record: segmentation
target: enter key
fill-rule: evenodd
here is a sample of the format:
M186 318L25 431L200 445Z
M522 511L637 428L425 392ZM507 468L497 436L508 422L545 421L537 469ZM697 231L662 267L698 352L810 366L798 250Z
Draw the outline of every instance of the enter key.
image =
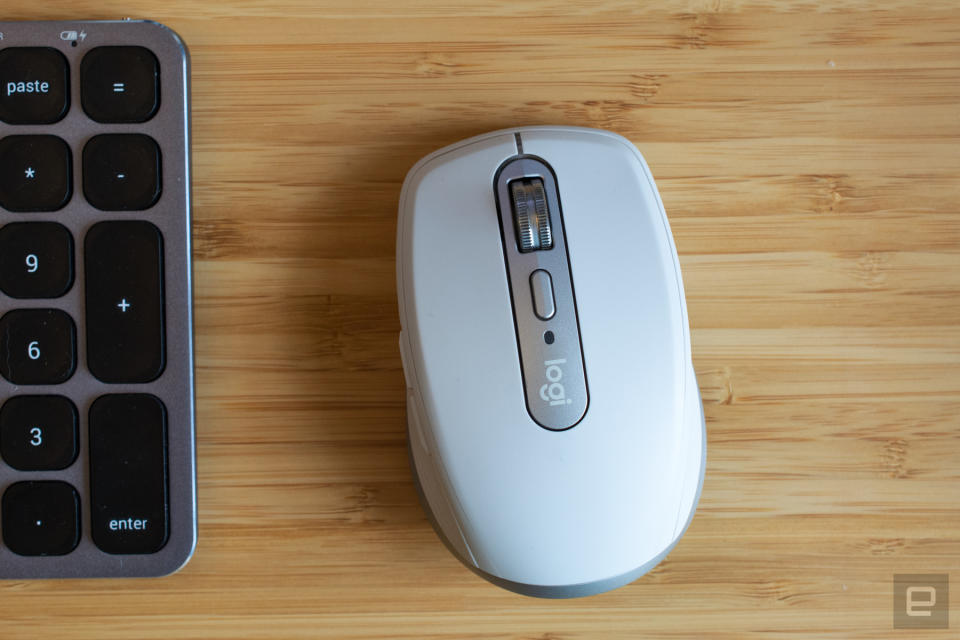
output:
M91 406L89 415L91 496L91 525L94 544L104 552L116 554L146 554L158 552L166 543L168 536L168 508L166 434L166 410L160 399L148 394L117 394L101 396Z

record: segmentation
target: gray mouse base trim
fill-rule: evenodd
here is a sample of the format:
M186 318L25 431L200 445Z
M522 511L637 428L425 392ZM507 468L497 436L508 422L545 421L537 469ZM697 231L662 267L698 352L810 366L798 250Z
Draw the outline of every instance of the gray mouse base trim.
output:
M626 573L596 581L571 585L552 586L527 584L506 580L488 573L475 566L461 555L451 543L440 526L427 500L420 482L410 442L411 435L408 427L408 458L418 496L430 523L436 533L448 550L465 566L477 575L498 586L521 595L540 598L559 599L582 597L598 594L618 588L632 582L652 569L663 560L682 538L693 519L701 494L705 477L706 457L706 439L705 416L701 405L701 426L702 430L701 461L698 484L690 512L680 534L662 552L646 563Z

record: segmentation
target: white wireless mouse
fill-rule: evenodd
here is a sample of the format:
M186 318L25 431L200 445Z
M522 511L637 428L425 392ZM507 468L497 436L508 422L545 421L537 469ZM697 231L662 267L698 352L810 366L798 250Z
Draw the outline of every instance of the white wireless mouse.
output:
M529 127L492 132L446 147L422 159L406 176L399 204L397 272L411 461L425 507L441 538L465 565L497 585L525 595L560 598L595 594L629 583L658 564L678 541L693 517L702 484L706 458L703 410L691 360L688 321L678 259L663 206L644 158L627 139L606 131L565 127Z

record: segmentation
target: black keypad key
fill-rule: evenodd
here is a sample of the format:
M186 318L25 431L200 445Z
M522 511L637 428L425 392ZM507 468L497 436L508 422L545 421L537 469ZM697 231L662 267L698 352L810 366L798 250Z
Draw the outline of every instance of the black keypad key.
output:
M165 545L168 534L168 510L166 445L166 408L156 396L144 394L101 395L91 406L89 416L90 448L91 527L93 542L103 551L116 554L133 554L154 553Z
M0 291L13 298L53 298L63 296L70 288L74 278L73 259L73 239L68 229L61 224L50 222L9 223L0 229Z
M85 241L85 269L88 367L95 377L106 383L144 383L156 379L163 371L165 364L165 346L163 274L163 244L160 231L151 223L144 221L108 221L96 224L88 231Z
M66 115L69 105L69 73L67 59L56 49L45 47L11 47L0 50L0 120L9 124L49 124L59 121Z
M145 134L101 134L90 139L83 149L83 186L86 200L97 209L111 211L144 210L156 203L161 194L161 154L157 143Z
M7 312L0 320L0 375L13 384L22 385L60 384L72 377L76 364L76 332L74 322L67 313L56 309L23 309Z
M147 121L155 114L159 105L159 66L156 56L146 48L135 46L107 46L94 48L84 56L81 66L81 92L83 109L91 119L104 123L135 123Z
M74 405L67 397L50 395L46 396L15 396L6 401L0 409L0 455L9 466L22 471L58 470L68 468L78 455L78 414Z
M7 488L2 499L2 525L3 541L10 550L19 555L34 556L64 555L71 552L78 545L80 534L80 501L76 490L69 484L59 481L32 481L14 483Z
M48 135L14 135L0 139L0 207L16 212L51 211L63 208L69 200L72 193L71 166L72 162L70 148L60 137Z

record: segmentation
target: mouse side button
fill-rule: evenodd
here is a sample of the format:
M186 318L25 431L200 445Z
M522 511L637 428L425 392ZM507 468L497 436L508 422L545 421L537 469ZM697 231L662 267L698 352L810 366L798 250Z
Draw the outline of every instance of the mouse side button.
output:
M412 389L408 389L407 400L407 415L408 425L410 432L410 437L415 439L425 454L430 455L430 448L427 440L424 434L424 430L421 418L421 413L419 403L416 398L416 392Z
M424 431L424 417L414 391L407 395L408 437L410 461L416 488L429 520L441 539L460 560L469 566L476 567L480 565L467 541L448 494L447 483L437 461L428 446Z
M402 369L406 385L409 390L415 386L415 378L413 375L412 364L408 350L408 340L405 332L401 331L398 340Z

